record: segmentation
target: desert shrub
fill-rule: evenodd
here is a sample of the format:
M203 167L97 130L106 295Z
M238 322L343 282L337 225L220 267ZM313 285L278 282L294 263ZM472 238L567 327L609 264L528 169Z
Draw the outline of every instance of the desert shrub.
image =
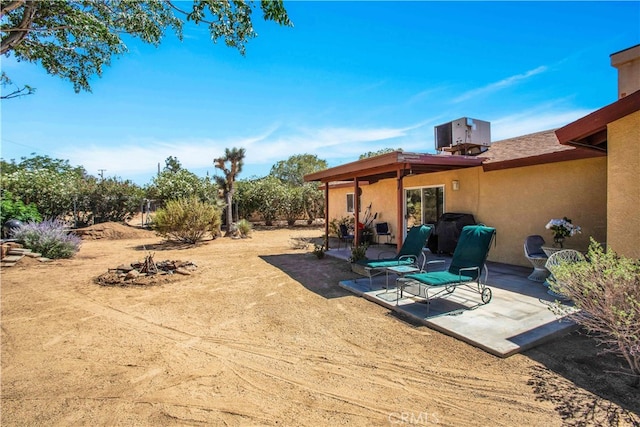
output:
M281 207L281 211L285 218L289 226L295 225L296 220L300 219L305 213L305 209L303 187L285 186L282 197L280 201Z
M236 225L237 229L242 237L246 237L251 233L252 229L252 223L249 221L245 219L240 219L242 220L238 221Z
M203 239L207 234L211 234L215 238L219 233L221 222L221 212L217 207L209 203L201 202L196 195L188 198L176 200L171 200L167 202L165 208L158 209L155 215L153 226L156 232L167 239L194 244Z
M215 183L213 183L209 177L199 177L195 174L183 168L175 158L170 158L165 161L167 165L164 170L154 177L151 184L146 187L146 197L157 201L160 205L164 205L170 200L186 199L194 196L203 201L208 201L213 203L218 194L218 189Z
M92 223L98 223L110 221L121 222L125 221L139 211L144 195L144 190L129 180L122 180L115 177L111 178L97 179L93 177L87 177L77 186L77 197L74 204L76 208L74 213L78 226L83 226Z
M282 209L282 202L286 196L286 188L279 179L272 176L267 177L253 181L249 193L256 207L256 212L262 216L267 226L271 226L278 218Z
M39 223L33 222L29 222L16 228L12 236L23 244L27 248L39 253L43 256L51 259L68 258L72 257L79 249L82 240L77 236L68 232L65 223L59 220L46 220Z
M574 311L569 307L557 304L556 309L569 316L592 333L597 341L604 345L605 351L616 354L624 358L630 369L636 386L640 385L640 262L618 255L610 249L605 252L599 244L592 239L587 256L588 261L561 264L552 271L556 281L551 285L553 290L571 299L579 311Z
M368 248L368 244L366 243L362 243L359 245L355 245L352 247L351 254L349 261L351 263L355 263L361 260L365 260L367 259L366 254Z
M325 253L325 249L324 245L320 244L320 245L316 243L314 246L313 252L315 256L319 259L325 258L324 257Z
M47 156L34 156L30 158L22 158L18 164L12 160L10 164L1 160L3 172L0 176L1 188L9 191L17 198L21 200L27 205L33 203L38 207L38 211L44 218L63 218L73 211L74 201L77 195L77 189L86 175L86 171L81 167L72 167L67 160L53 159Z
M307 215L307 224L312 224L314 219L324 217L324 194L315 183L305 183L302 192L303 192L304 208Z
M73 215L77 225L86 225L92 222L122 221L137 211L144 196L142 189L129 180L123 181L118 178L98 178L91 176L81 167L72 167L67 160L53 159L46 156L35 156L31 158L24 158L18 163L0 161L0 166L3 172L0 176L0 188L11 193L14 200L20 200L26 206L35 205L41 217L63 219ZM37 222L42 218L31 218Z
M34 203L26 204L21 200L13 196L11 192L3 190L0 205L0 224L4 224L8 219L15 219L24 222L31 221L38 222L42 220L42 218L38 211L37 207Z

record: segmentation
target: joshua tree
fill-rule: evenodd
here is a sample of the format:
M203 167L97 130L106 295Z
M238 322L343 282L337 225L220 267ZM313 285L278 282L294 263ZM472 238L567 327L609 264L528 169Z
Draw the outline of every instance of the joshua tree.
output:
M214 159L214 166L223 171L225 177L216 176L215 178L218 185L223 189L223 193L226 205L226 230L225 237L230 236L231 226L233 220L232 215L232 204L233 194L235 190L235 182L237 175L241 172L245 155L245 148L235 148L231 149L225 149L225 156ZM229 162L229 167L226 166Z

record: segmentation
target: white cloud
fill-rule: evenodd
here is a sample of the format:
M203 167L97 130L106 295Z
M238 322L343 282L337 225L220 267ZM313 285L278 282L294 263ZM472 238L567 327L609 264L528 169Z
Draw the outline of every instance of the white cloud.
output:
M465 101L480 95L494 92L504 88L509 87L519 82L546 71L550 68L546 66L541 66L521 74L515 75L479 88L468 91L457 97L452 100L453 103L457 103Z
M208 168L213 170L213 159L224 154L225 148L238 147L250 147L269 136L273 128L260 135L238 138L232 138L216 140L212 139L197 139L166 141L143 139L128 140L126 144L108 147L95 145L89 145L80 150L75 147L66 150L62 148L58 150L60 156L69 160L71 164L82 165L91 175L96 175L100 169L104 169L105 176L119 176L125 179L132 175L146 175L153 176L157 171L159 163L163 169L165 159L171 156L177 157L182 166L190 170Z
M126 179L136 175L154 176L159 166L164 168L164 160L170 156L177 157L182 166L190 170L203 169L214 170L213 159L223 154L226 148L241 147L246 149L245 170L247 177L252 175L252 165L270 166L293 155L306 153L316 155L320 158L328 160L347 159L356 160L361 153L387 147L398 147L402 145L401 140L406 137L414 130L424 126L430 121L423 121L409 126L395 128L391 127L353 128L344 127L300 128L284 128L276 124L258 135L222 139L158 140L143 139L129 140L126 144L106 147L88 143L81 151L75 147L67 149L61 147L58 151L60 156L69 160L71 164L82 165L91 175L97 175L99 170L104 169L105 176L119 176Z
M516 114L505 116L492 121L491 124L491 137L493 141L497 141L509 138L561 127L590 113L592 111L583 109L565 110L538 107Z
M316 155L320 158L328 160L338 158L352 157L356 158L362 153L370 150L371 144L381 143L403 137L410 128L361 128L328 127L324 128L301 128L293 129L255 143L252 150L247 149L247 163L264 163L273 164L279 160L286 159L292 155L306 153Z
M247 149L243 177L264 175L270 166L295 154L312 154L326 160L333 166L356 160L363 153L384 148L402 148L407 151L424 152L433 152L433 127L443 120L439 115L402 127L288 127L277 123L255 135L215 139L208 138L183 140L153 140L147 139L129 140L126 144L107 147L89 144L81 150L59 148L59 155L74 164L81 165L92 175L97 175L100 169L105 169L105 176L117 176L143 184L149 182L167 157L175 155L185 168L202 174L206 170L215 175L213 159L223 154L225 148L240 147ZM497 118L491 121L493 141L563 126L591 112L583 109L574 110L558 107L561 100L537 106L519 113Z

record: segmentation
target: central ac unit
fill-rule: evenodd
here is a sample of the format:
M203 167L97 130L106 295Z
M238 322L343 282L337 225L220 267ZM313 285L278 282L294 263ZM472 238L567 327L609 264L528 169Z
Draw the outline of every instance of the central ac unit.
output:
M461 118L441 125L435 126L435 147L437 151L465 152L470 151L476 154L485 150L491 143L490 126L490 122L469 118Z

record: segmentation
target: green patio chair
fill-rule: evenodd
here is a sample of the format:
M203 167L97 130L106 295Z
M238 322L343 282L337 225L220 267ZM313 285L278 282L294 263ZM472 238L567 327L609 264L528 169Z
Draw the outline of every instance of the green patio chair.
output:
M475 291L479 292L483 303L486 304L490 302L492 295L491 289L486 286L486 274L483 282L481 278L482 272L492 243L496 233L496 229L482 225L469 225L462 228L459 240L454 251L450 266L447 271L426 272L409 274L402 278L397 279L397 303L408 287L413 290L407 293L426 298L428 304L431 299L443 293L450 294L459 286L464 285ZM436 290L433 294L429 295L430 290ZM417 292L412 291L417 288Z
M432 231L433 225L420 225L414 226L410 229L400 250L394 257L386 258L381 258L374 260L361 260L355 263L363 267L364 273L369 278L370 284L370 289L372 286L372 278L385 272L387 268L391 267L406 266L413 266L420 270L424 269L426 259L423 250ZM417 265L420 259L422 259L421 265Z

